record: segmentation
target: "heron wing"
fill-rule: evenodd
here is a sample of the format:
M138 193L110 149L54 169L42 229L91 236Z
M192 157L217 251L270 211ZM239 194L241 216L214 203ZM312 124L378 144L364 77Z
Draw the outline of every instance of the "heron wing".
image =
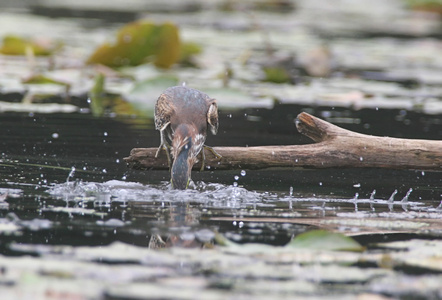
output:
M161 131L165 129L169 124L172 117L175 113L175 109L173 104L172 102L166 94L161 94L158 99L155 106L155 126L156 130L160 130Z
M217 104L215 99L210 99L209 110L208 108L207 117L207 122L211 132L212 132L215 136L218 130L219 123L218 118L218 109Z

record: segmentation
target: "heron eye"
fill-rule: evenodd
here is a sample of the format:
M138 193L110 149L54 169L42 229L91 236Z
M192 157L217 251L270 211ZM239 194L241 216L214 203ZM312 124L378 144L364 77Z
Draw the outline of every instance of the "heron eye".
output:
M188 147L188 145L187 143L184 147L184 149L186 149L187 151Z

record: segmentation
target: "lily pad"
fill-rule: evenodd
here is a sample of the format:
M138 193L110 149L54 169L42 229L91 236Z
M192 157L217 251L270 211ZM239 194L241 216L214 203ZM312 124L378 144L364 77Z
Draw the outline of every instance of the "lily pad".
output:
M39 56L47 56L53 53L60 45L54 45L54 43L45 43L23 38L18 36L8 35L3 38L3 44L0 50L0 54L11 55L24 55L31 54Z
M178 29L173 23L167 23L158 25L147 21L137 21L126 25L119 30L117 34L117 39L114 44L106 43L98 47L88 60L87 62L106 65L111 67L134 66L142 64L151 61L158 67L164 68L168 68L178 61L180 57L180 48L181 44Z
M323 230L314 230L300 234L293 239L286 247L297 248L304 248L321 250L342 251L362 251L365 249L361 245L351 238L340 233L330 232Z
M59 81L43 75L42 74L38 74L30 77L24 80L23 83L28 84L54 84L66 86L69 86L69 84L65 82Z
M110 112L118 115L131 116L146 116L150 115L150 111L148 111L136 108L133 104L127 101L122 96L118 95L114 95L106 93L104 88L105 82L105 76L101 73L96 76L94 85L89 93L90 101L90 107L93 115L97 117L102 116L107 112Z

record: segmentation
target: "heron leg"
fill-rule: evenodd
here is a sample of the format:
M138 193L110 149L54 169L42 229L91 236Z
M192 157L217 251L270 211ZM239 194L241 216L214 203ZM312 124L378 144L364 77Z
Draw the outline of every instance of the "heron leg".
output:
M221 159L222 157L218 152L213 149L213 147L205 145L203 147L211 152L216 158Z
M170 149L166 143L165 142L164 134L165 134L164 130L161 130L160 133L160 145L157 151L156 150L155 158L158 158L159 154L162 148L163 149L164 149L166 153L169 169L171 168L171 164Z
M206 149L212 153L216 158L220 159L223 157L211 147L204 144L203 149L201 152L202 159L202 163L200 171L202 171L204 170L205 162L205 156L204 149Z
M205 163L205 159L204 146L201 152L200 151L201 155L201 159L202 157L201 162L201 166L200 171L203 171L204 169Z

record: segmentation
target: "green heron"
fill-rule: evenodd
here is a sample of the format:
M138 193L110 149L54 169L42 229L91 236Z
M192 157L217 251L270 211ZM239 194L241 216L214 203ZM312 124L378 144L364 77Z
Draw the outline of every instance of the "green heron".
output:
M156 103L155 110L155 128L160 131L161 142L155 156L158 157L160 150L164 149L166 153L171 173L171 183L173 188L180 189L186 189L190 181L191 170L194 164L198 161L197 157L200 152L203 160L201 170L203 170L205 157L203 147L207 148L218 157L222 157L210 147L204 145L206 139L208 127L215 136L218 129L218 112L216 100L211 98L206 94L197 90L183 86L175 86L167 89L160 95ZM172 153L173 163L171 160Z

